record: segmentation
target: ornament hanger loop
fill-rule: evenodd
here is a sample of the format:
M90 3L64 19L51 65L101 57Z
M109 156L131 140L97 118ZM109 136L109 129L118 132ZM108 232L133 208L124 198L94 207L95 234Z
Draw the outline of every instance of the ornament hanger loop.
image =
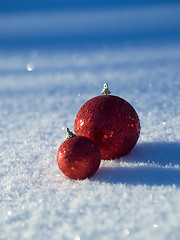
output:
M109 91L108 84L106 83L105 82L102 90L101 93L102 94L108 95L111 94L110 89Z

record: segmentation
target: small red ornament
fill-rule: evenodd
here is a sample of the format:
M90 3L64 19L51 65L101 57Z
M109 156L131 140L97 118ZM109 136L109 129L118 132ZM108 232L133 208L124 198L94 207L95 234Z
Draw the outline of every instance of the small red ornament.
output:
M105 93L105 95L98 96L91 99L84 104L81 108L77 114L74 125L74 130L76 135L84 136L89 138L96 143L99 148L101 155L102 159L106 160L109 159L114 159L118 158L127 154L132 150L136 143L139 137L140 131L140 123L139 118L136 112L132 106L128 102L121 98L116 96L110 95L109 96L110 92L108 88L108 84L105 83L102 93Z
M77 136L75 135L67 129L67 138L61 145L58 150L57 155L57 162L59 167L63 174L72 179L77 179L81 180L84 179L89 178L95 174L95 173L98 169L99 168L101 159L100 152L97 146L93 141L86 137L81 136Z

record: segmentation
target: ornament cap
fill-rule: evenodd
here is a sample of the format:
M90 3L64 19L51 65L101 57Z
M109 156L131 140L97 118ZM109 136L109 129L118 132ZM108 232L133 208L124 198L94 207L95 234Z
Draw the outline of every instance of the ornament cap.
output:
M67 131L66 135L66 139L67 139L77 136L68 129L70 128L67 128L66 131Z
M101 94L103 94L107 95L111 94L110 89L109 91L108 84L106 83L104 83L103 88L101 92Z

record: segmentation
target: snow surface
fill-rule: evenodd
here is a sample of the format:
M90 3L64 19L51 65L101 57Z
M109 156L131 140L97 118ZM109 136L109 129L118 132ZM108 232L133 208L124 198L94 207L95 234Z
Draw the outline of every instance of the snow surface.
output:
M30 42L20 37L29 35L36 40L37 35L32 30L35 25L37 30L43 22L28 24L29 31L24 33L23 19L27 21L28 16L24 17L15 14L11 16L12 26L8 25L9 14L0 17L7 23L7 29L0 23L0 29L3 34L0 39L1 46L0 61L0 209L0 240L32 239L41 240L51 239L74 240L139 239L180 240L180 234L180 60L180 49L178 32L180 19L178 13L179 6L162 7L159 17L155 14L156 21L165 17L167 22L160 21L157 25L149 18L156 12L154 8L142 7L146 9L145 15L141 15L141 8L134 9L134 14L128 15L130 20L140 32L140 38L129 37L130 42L119 43L112 39L105 41L102 36L111 33L120 38L117 32L118 26L110 27L104 33L101 26L105 17L101 11L100 20L94 29L93 21L89 22L89 31L97 37L89 44L88 40L89 36L78 36L84 44L82 50L77 43L69 43L64 49L60 42L60 48L49 46L49 40L43 43L44 33L35 48L34 41ZM56 161L56 154L59 146L65 139L65 131L68 126L72 130L76 114L84 102L100 93L104 82L108 82L112 93L125 99L133 105L139 115L141 123L141 133L139 141L131 153L121 159L109 161L102 161L100 169L92 178L81 181L68 180L60 171ZM119 16L117 11L121 11L116 9L113 19L112 8L109 13L109 21L123 23L126 15ZM58 18L58 14L53 14L46 34L54 34L54 39L60 38L51 27ZM13 17L15 26L19 32L20 44L13 44L12 36L17 37L11 30L13 25ZM140 17L149 19L148 29L152 29L151 38L144 33L147 25L141 22ZM86 24L90 18L90 13L79 17L86 19ZM126 24L128 33L132 31L132 24ZM3 39L10 39L6 46ZM162 34L158 35L154 34L163 29ZM164 35L171 33L163 42ZM71 27L66 23L68 27L67 31L71 32ZM78 24L78 18L75 24L75 31ZM102 31L98 36L98 28ZM123 40L126 34L122 33Z

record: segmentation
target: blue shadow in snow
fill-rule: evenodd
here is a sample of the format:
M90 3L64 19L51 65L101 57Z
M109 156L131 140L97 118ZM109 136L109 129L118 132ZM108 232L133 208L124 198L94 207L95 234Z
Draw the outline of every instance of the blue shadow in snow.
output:
M143 166L127 166L123 167L119 165L115 167L109 166L111 167L101 167L97 174L92 178L93 181L106 182L114 184L120 183L133 185L144 184L151 186L156 185L160 186L161 185L173 185L180 186L180 167L175 168L175 166L180 164L180 143L171 142L167 142L161 143L155 142L153 143L144 143L138 144L132 152L128 155L124 157L121 161L124 161L128 163L148 163L148 165ZM152 166L151 163L157 164ZM166 169L166 164L168 166Z

